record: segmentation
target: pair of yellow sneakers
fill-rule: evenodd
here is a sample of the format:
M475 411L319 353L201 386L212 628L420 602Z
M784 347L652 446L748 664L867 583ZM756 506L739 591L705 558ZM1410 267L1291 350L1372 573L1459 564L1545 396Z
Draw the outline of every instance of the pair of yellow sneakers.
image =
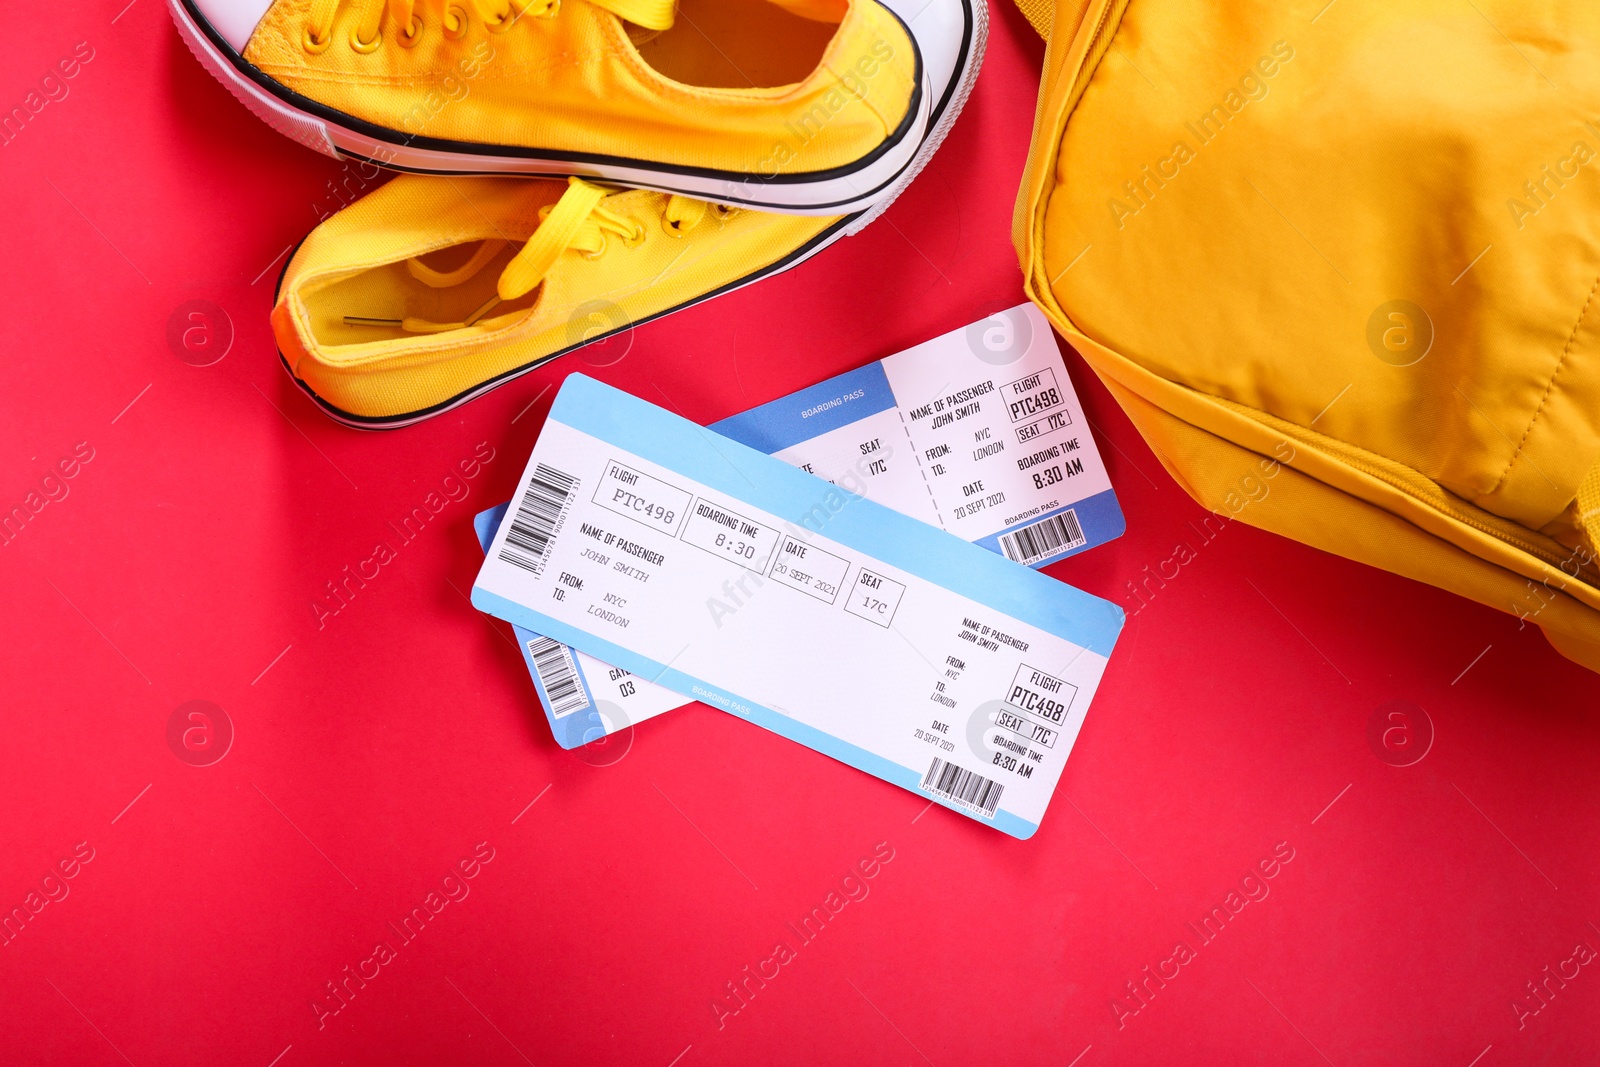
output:
M447 410L573 348L789 268L870 222L905 188L941 142L971 91L986 40L987 8L980 0L168 0L179 30L201 63L271 126L317 151L406 172L323 222L290 256L271 318L286 369L331 417L366 429L402 426Z

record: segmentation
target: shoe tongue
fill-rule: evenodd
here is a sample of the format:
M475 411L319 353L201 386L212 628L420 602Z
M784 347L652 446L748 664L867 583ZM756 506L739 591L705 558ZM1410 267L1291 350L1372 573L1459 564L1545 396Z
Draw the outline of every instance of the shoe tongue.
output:
M850 0L767 0L794 15L814 21L836 24L842 22L850 7Z

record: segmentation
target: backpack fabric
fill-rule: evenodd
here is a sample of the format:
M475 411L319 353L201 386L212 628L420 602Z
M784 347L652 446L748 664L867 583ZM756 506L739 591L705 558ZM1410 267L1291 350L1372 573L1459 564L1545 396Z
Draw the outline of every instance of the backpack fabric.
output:
M1030 154L1012 229L1029 295L1102 378L1170 472L1203 507L1335 553L1456 592L1540 626L1562 654L1600 671L1600 35L1600 5L1574 0L1292 0L1057 0L1048 20L1038 0L1018 0L1049 40Z

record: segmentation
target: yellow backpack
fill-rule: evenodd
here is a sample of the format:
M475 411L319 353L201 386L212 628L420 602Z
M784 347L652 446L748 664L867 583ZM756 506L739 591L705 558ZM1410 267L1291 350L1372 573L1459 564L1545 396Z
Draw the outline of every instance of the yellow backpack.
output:
M1586 0L1055 0L1017 0L1049 42L1030 154L1012 230L1030 296L1099 374L1172 474L1201 505L1329 551L1460 593L1540 626L1562 654L1600 671L1600 90L1600 6Z

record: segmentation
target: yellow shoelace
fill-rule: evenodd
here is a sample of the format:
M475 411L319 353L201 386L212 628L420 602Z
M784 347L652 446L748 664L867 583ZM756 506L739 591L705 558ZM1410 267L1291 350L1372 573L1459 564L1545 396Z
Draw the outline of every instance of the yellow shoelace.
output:
M613 235L626 247L636 246L645 236L643 226L603 207L603 203L614 191L569 176L568 187L556 204L541 208L538 228L502 270L494 295L460 322L440 323L413 317L398 319L344 316L345 324L396 327L412 333L436 333L471 327L502 302L523 297L541 283L562 254L570 250L595 258L604 253ZM412 278L431 288L450 288L472 279L511 243L500 238L482 241L467 262L450 271L437 271L415 256L405 262ZM662 214L662 229L676 237L687 233L709 216L726 217L728 210L693 198L671 195Z
M387 12L396 30L396 40L408 48L418 40L426 24L418 9L425 7L435 16L446 38L455 39L465 35L469 10L480 18L491 32L503 32L526 14L536 18L553 18L559 11L562 0L313 0L302 40L305 51L314 54L324 51L332 41L334 20L341 6L354 3L359 13L357 25L352 29L349 43L355 51L368 54L383 44L383 18ZM657 31L670 28L674 20L675 0L587 0L624 20Z

